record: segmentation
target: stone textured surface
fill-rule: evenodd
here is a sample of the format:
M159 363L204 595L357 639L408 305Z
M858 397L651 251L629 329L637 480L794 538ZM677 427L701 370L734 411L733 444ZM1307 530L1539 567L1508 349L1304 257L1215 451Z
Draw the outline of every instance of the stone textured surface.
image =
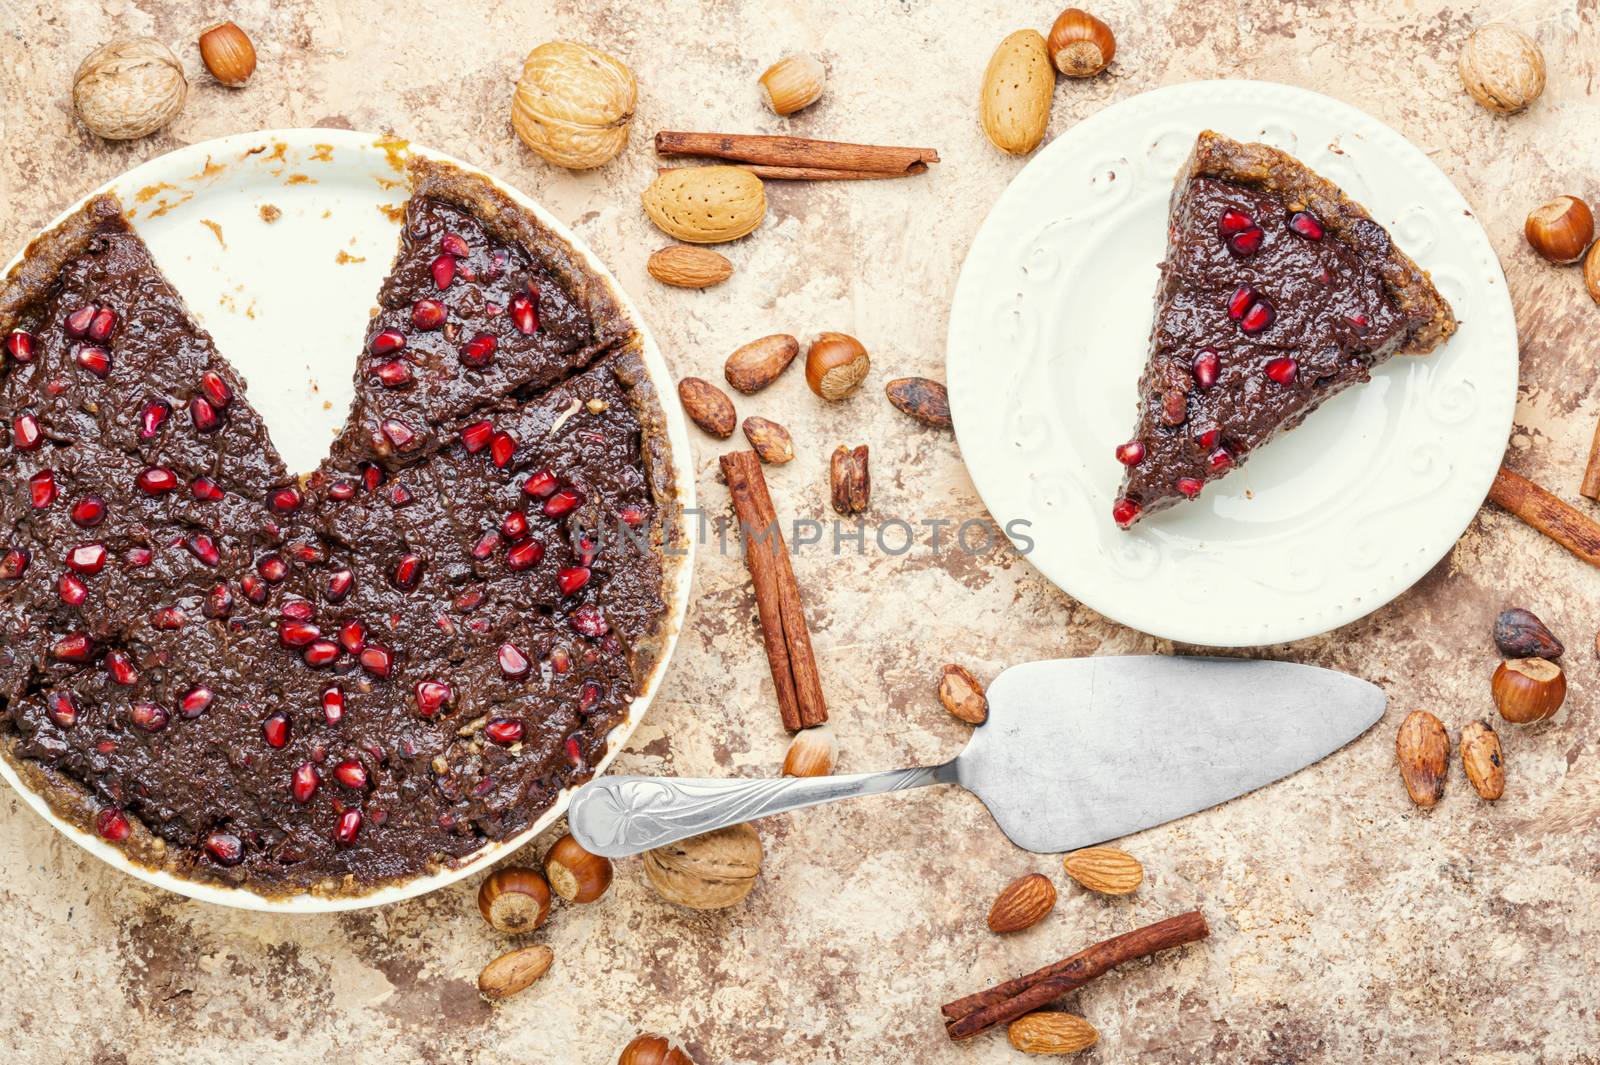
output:
M1100 980L1066 1000L1103 1032L1084 1062L1600 1062L1600 716L1594 651L1600 576L1493 508L1413 592L1342 632L1263 652L1346 669L1383 684L1392 698L1388 718L1351 748L1279 786L1125 842L1148 866L1147 884L1131 899L1099 900L1068 884L1057 861L1011 848L973 798L942 789L765 822L766 875L741 909L700 915L658 902L631 861L602 903L560 910L543 933L558 962L535 990L493 1009L475 996L475 972L504 946L475 914L475 882L382 911L288 920L215 908L151 890L85 856L7 794L0 796L0 923L8 980L0 1046L9 1062L556 1061L602 1065L641 1027L681 1038L703 1063L1003 1061L1014 1056L1000 1034L951 1048L936 1004L1145 921L1198 905L1215 929L1209 942ZM793 430L799 458L770 476L780 512L826 519L825 457L837 442L872 444L878 515L962 520L983 515L950 434L913 427L880 400L883 381L909 373L941 377L947 306L962 254L990 202L1021 164L989 148L976 123L976 87L993 44L1017 26L1047 28L1055 9L987 0L886 0L880 3L572 0L240 0L227 12L255 35L262 63L249 89L225 91L201 72L193 40L210 12L172 2L0 0L0 239L11 249L69 201L135 163L185 143L252 128L317 125L392 130L479 164L535 195L577 228L641 302L676 372L716 377L727 351L757 334L842 329L863 338L877 361L858 397L824 409L794 372L740 410L775 417ZM1521 219L1537 201L1568 192L1599 200L1600 7L1592 0L1521 3L1512 14L1545 48L1550 87L1529 115L1503 120L1476 108L1460 88L1453 59L1463 37L1499 5L1367 0L1289 4L1107 0L1096 8L1119 32L1117 64L1104 78L1057 87L1052 133L1112 101L1158 85L1223 75L1274 79L1321 90L1375 113L1426 148L1472 202L1503 261L1521 322L1523 386L1508 462L1572 499L1600 404L1593 339L1600 317L1574 270L1545 267L1522 244ZM905 557L806 554L797 559L847 771L944 759L966 738L931 695L940 663L963 660L985 677L1029 657L1172 650L1078 606L1006 549L978 557L919 550ZM730 250L735 278L705 294L664 289L646 277L644 259L660 243L636 202L655 165L648 134L662 127L777 131L938 146L945 161L929 176L904 182L772 187L769 221ZM742 563L707 550L674 672L619 770L699 775L773 773L784 752ZM1392 761L1393 730L1409 708L1429 707L1452 729L1489 711L1490 618L1516 602L1536 609L1567 642L1571 692L1565 712L1541 727L1504 729L1509 783L1501 803L1481 804L1453 764L1444 803L1426 814L1410 808ZM632 146L596 174L550 170L510 136L509 86L527 49L556 35L590 41L626 59L643 90ZM125 146L96 142L70 114L70 75L93 46L124 32L172 42L194 77L188 109L169 130ZM833 76L823 103L784 123L758 106L754 77L789 48L819 53ZM1063 897L1046 922L1002 941L982 927L991 895L1016 875L1049 872ZM694 438L704 502L724 506L713 440Z

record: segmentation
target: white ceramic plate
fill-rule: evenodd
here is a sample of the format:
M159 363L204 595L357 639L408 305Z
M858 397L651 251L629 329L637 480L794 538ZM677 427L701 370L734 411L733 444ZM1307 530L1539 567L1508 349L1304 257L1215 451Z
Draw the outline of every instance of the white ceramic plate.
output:
M1373 117L1329 97L1272 82L1216 81L1166 87L1120 102L1075 125L1040 152L1009 185L984 222L961 270L951 316L946 371L959 444L979 493L998 522L1029 521L1030 561L1063 590L1109 618L1160 637L1213 646L1262 645L1309 637L1360 618L1404 592L1448 551L1482 504L1510 433L1517 381L1517 336L1505 280L1486 236L1452 182L1417 148ZM1289 151L1361 203L1431 275L1462 324L1449 344L1424 359L1399 357L1375 371L1373 380L1337 397L1200 497L1121 531L1109 517L1122 472L1112 453L1134 427L1137 383L1146 355L1172 179L1204 128Z
M332 129L287 129L236 135L189 146L147 162L88 195L114 190L160 266L227 359L249 380L249 394L291 471L310 472L325 456L353 397L353 368L378 291L397 250L401 207L409 194L399 161L406 151L482 172L435 151L366 134ZM328 898L304 895L272 900L253 892L192 881L131 863L118 849L62 820L0 760L0 773L31 807L74 842L139 879L196 899L249 909L286 912L317 912L357 909L415 897L460 880L522 846L564 815L570 789L532 826L512 839L489 844L453 869L359 896ZM644 337L645 362L663 402L681 503L692 508L695 481L686 429L665 362L636 309L603 265L569 229L523 194L499 181L499 186L582 253L591 269L606 279ZM660 661L624 720L611 734L596 773L603 772L634 731L660 684L685 614L692 575L692 544L677 571L665 624L670 633ZM271 225L262 220L263 206L282 212ZM50 227L80 208L82 200L65 210Z

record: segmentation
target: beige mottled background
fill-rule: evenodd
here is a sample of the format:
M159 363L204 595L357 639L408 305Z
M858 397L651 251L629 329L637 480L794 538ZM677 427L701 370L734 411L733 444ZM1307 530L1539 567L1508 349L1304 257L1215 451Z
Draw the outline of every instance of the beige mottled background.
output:
M1206 944L1099 980L1067 1001L1103 1032L1091 1061L1600 1063L1600 749L1594 633L1600 626L1600 575L1492 508L1416 589L1361 624L1269 653L1346 669L1386 686L1390 716L1349 750L1277 787L1126 841L1148 866L1147 885L1131 900L1093 899L1067 883L1055 861L1014 850L972 798L944 789L771 820L760 827L770 854L761 885L742 909L699 915L657 901L631 861L601 904L560 911L543 933L559 960L538 988L493 1010L474 994L476 970L505 945L475 914L475 881L412 903L343 917L269 918L193 903L122 877L59 838L10 794L0 795L0 1057L9 1062L608 1062L640 1027L671 1033L709 1063L1006 1061L1014 1056L999 1034L952 1048L940 1027L937 1003L1151 919L1198 905L1216 930ZM536 196L578 229L641 303L676 372L715 376L727 351L757 334L839 328L860 335L876 355L873 379L854 401L822 409L794 372L740 412L773 415L795 431L799 460L770 476L781 512L824 517L824 455L839 442L872 444L878 514L962 519L983 514L950 434L915 428L881 402L882 381L908 373L941 377L948 300L963 253L988 206L1022 164L989 148L975 121L976 87L992 46L1012 28L1050 24L1050 4L962 0L554 2L461 0L256 0L211 6L120 0L0 0L0 246L10 249L82 192L141 161L186 143L253 128L318 125L392 130L479 164ZM1525 211L1559 192L1600 199L1600 8L1594 0L1519 3L1508 15L1538 38L1549 61L1549 89L1532 113L1508 121L1480 111L1459 88L1453 59L1464 36L1503 6L1418 0L1153 2L1096 0L1120 41L1111 75L1057 89L1052 131L1149 87L1218 76L1270 78L1323 91L1374 113L1422 145L1468 197L1502 257L1522 326L1523 388L1509 462L1572 499L1600 402L1593 369L1600 318L1575 272L1538 263L1519 236ZM962 659L984 675L1033 657L1173 649L1079 607L1006 550L989 557L802 557L798 562L847 770L897 766L950 756L966 734L930 696L937 666ZM659 127L768 130L939 147L945 162L923 179L848 186L774 185L766 225L729 251L739 270L729 284L704 294L665 290L645 276L645 255L662 242L637 205L654 165L648 135ZM696 775L773 773L784 751L742 564L706 553L685 637L663 694L618 769ZM1513 602L1535 607L1567 641L1572 693L1564 713L1543 727L1504 730L1510 785L1498 805L1481 804L1453 765L1446 800L1430 814L1412 809L1393 770L1392 732L1406 710L1426 706L1453 728L1489 710L1490 617ZM625 58L642 85L633 146L598 174L547 168L512 138L506 114L511 82L527 49L557 35L589 41ZM67 94L76 63L102 40L129 33L161 36L181 54L195 83L185 114L163 133L123 147L99 143L74 122ZM828 98L787 124L757 105L754 76L785 49L815 51L832 71ZM199 68L194 31L222 9L254 34L262 64L246 91L220 89ZM1056 878L1062 902L1042 926L1002 941L981 926L991 894L1014 876L1038 869ZM695 437L702 499L722 506L712 440Z

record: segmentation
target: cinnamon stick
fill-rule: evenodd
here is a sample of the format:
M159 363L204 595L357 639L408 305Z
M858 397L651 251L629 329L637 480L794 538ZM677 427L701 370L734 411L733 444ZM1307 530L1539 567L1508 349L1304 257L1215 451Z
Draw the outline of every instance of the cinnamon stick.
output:
M1592 500L1600 500L1600 423L1597 423L1580 489L1580 494Z
M753 451L736 451L721 456L720 463L740 526L746 562L754 586L764 648L767 653L784 727L792 732L826 722L827 710L798 588L757 454Z
M953 1041L968 1038L1001 1024L1005 1024L1043 1006L1122 963L1205 938L1210 932L1203 914L1193 910L1100 942L1078 953L1026 975L941 1006L948 1035Z
M658 155L712 158L755 165L879 173L897 176L924 172L929 164L940 161L937 151L930 148L900 147L858 144L776 135L755 135L662 131L656 134L655 145Z
M774 166L735 163L730 164L747 171L765 180L884 180L925 172L927 164L916 164L903 171L880 171L833 169L814 167ZM659 166L658 173L669 173L682 168L669 166Z
M1534 482L1502 467L1498 472L1490 490L1489 499L1553 540L1590 565L1600 566L1600 525Z

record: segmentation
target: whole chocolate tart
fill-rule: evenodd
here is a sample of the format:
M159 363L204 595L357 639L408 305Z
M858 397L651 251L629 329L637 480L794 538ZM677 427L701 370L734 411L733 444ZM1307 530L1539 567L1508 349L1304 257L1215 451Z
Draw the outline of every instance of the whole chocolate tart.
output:
M1139 413L1133 437L1114 452L1127 470L1112 515L1123 529L1154 512L1200 495L1207 483L1223 477L1279 432L1295 428L1326 399L1370 377L1370 369L1397 354L1425 355L1454 333L1455 317L1424 271L1394 245L1386 230L1341 190L1280 150L1202 132L1174 187L1148 360L1139 385Z
M111 196L100 196L34 243L0 288L0 627L0 753L58 813L152 867L274 895L360 893L443 869L532 825L565 788L587 779L661 657L681 528L661 407L643 363L641 336L584 257L484 178L413 156L401 244L358 359L353 409L321 467L299 479L287 472L239 377L196 324Z

